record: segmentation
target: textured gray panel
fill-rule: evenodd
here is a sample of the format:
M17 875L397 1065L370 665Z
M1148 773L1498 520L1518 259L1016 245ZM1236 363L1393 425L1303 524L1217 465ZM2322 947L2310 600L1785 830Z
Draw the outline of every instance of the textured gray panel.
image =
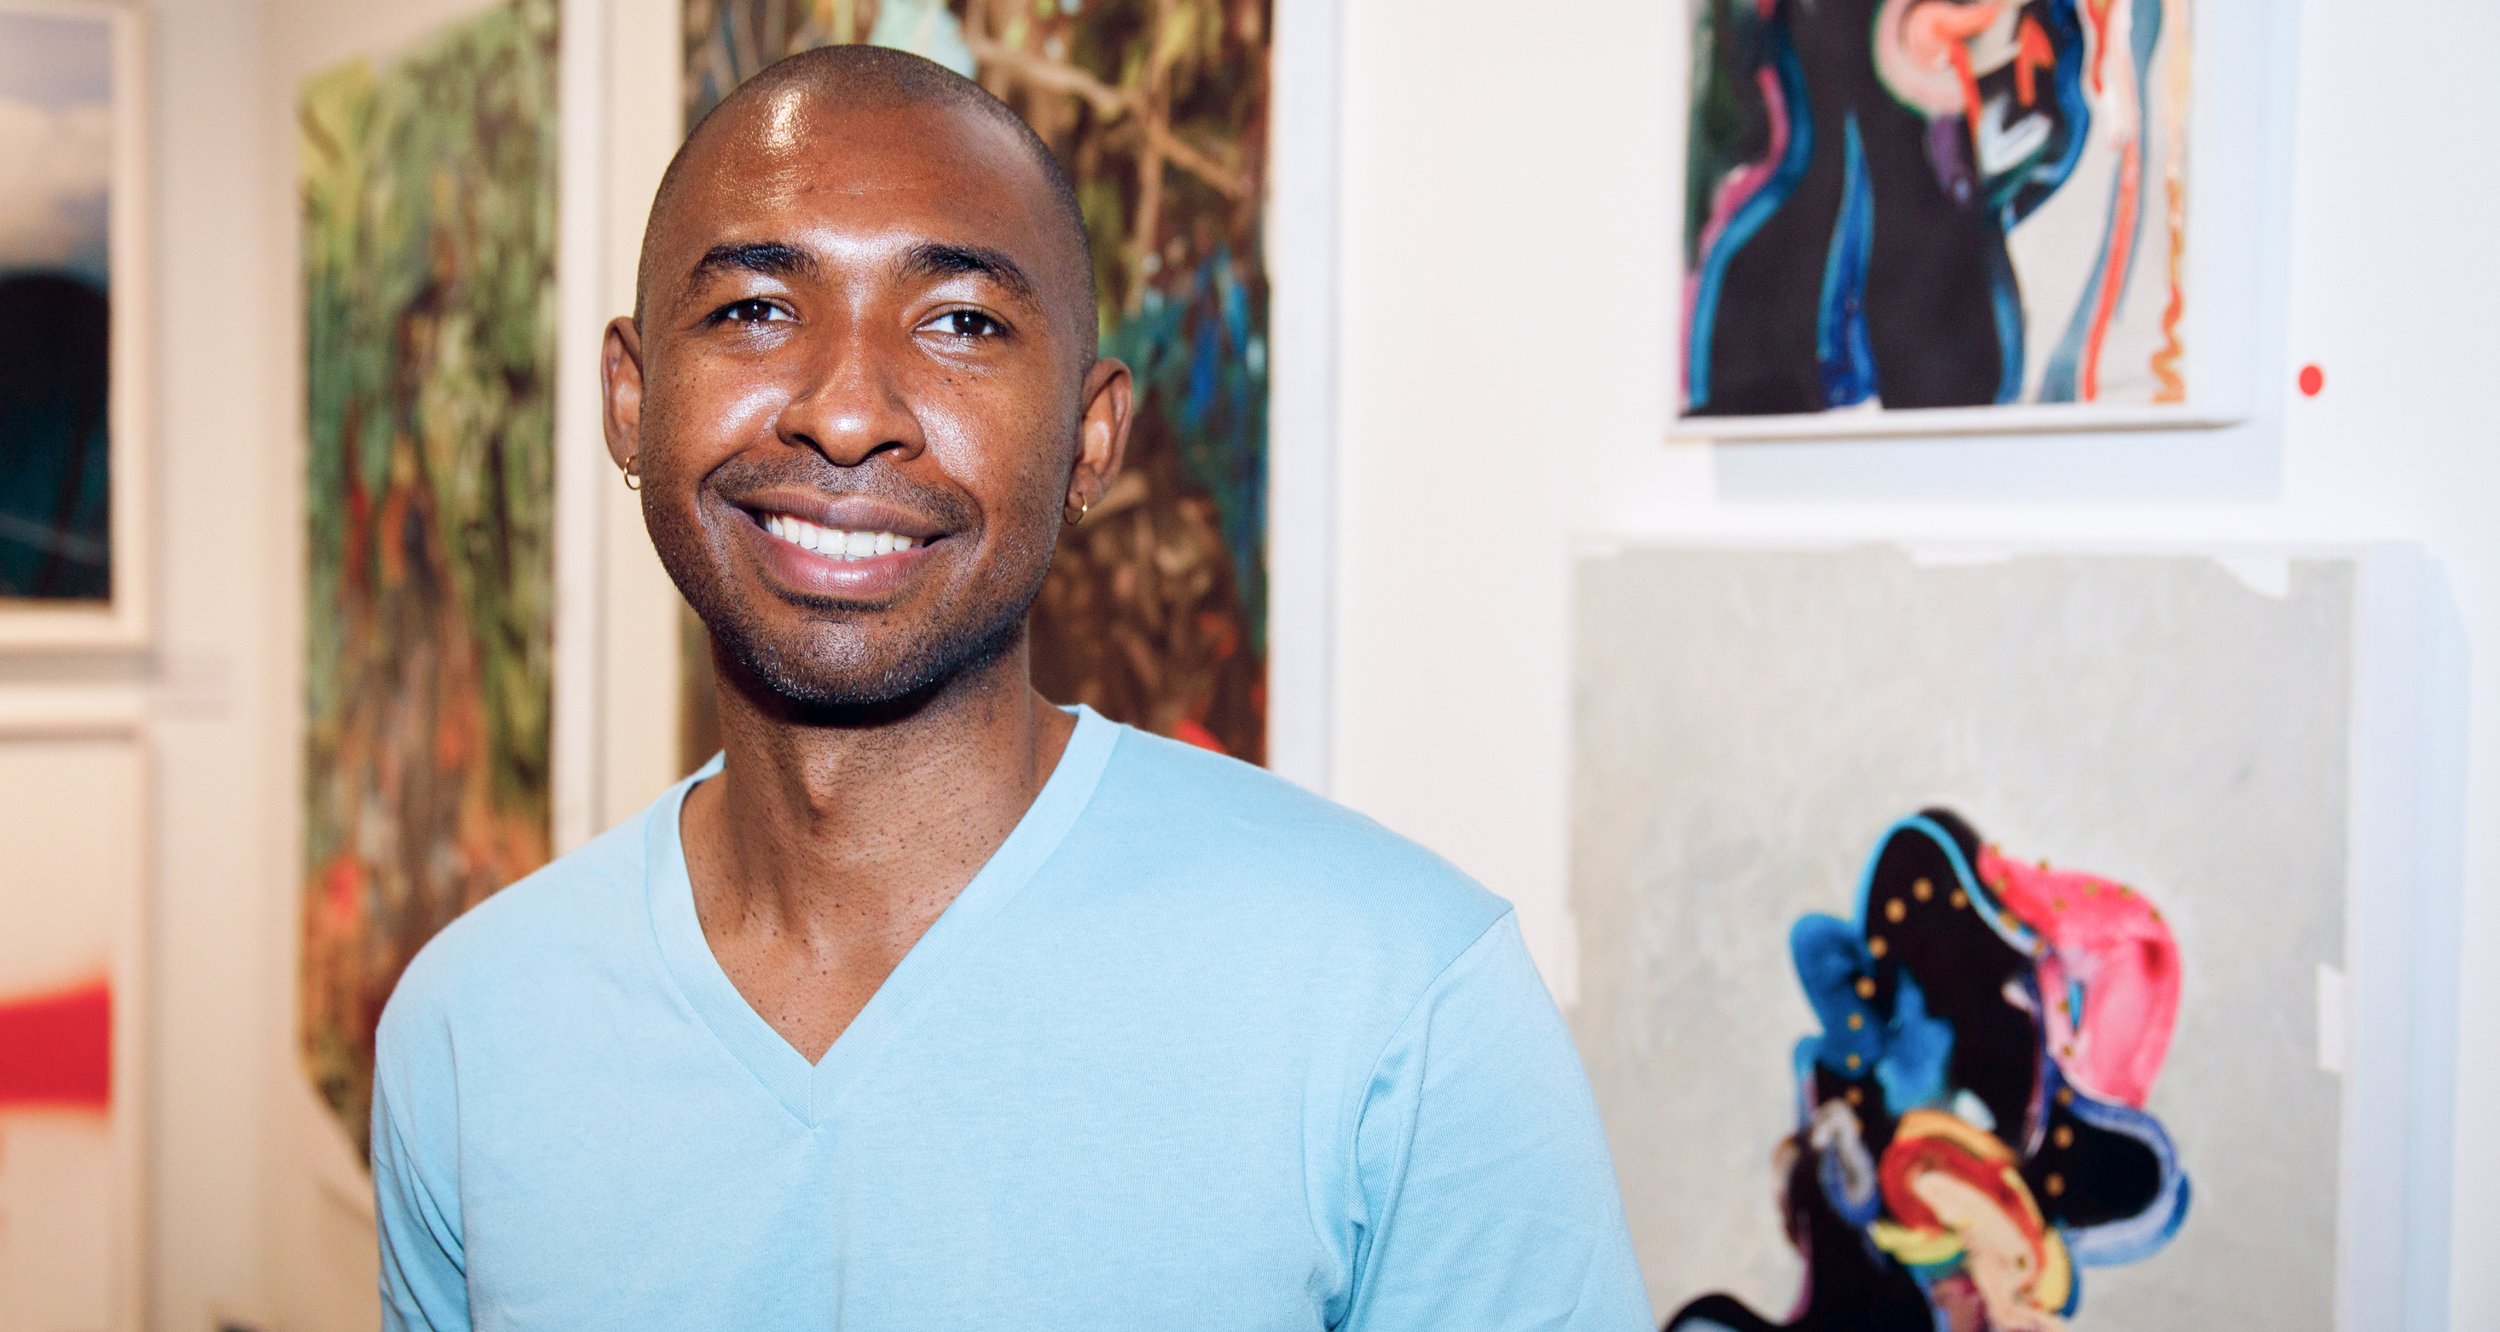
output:
M1777 1318L1795 1301L1801 1268L1782 1237L1771 1152L1796 1121L1791 1049L1816 1027L1788 963L1787 930L1804 913L1847 915L1864 861L1891 822L1934 803L1954 808L2005 851L2133 884L2161 906L2182 948L2185 988L2173 1046L2149 1108L2168 1128L2195 1189L2187 1224L2167 1250L2131 1267L2085 1269L2076 1328L2325 1329L2332 1325L2340 1086L2317 1062L2316 968L2341 961L2357 568L2348 560L2295 560L2285 596L2255 590L2210 559L2048 556L1924 568L1894 549L1833 553L1639 551L1585 561L1578 574L1572 897L1580 935L1580 1000L1572 1020L1606 1117L1643 1265L1662 1316L1703 1292L1725 1289Z

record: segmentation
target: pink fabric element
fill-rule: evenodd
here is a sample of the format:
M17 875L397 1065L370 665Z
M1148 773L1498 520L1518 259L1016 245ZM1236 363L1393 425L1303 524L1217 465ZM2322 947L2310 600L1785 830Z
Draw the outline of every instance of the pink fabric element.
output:
M2038 964L2051 1054L2070 1083L2098 1098L2143 1108L2167 1054L2180 999L2180 958L2172 933L2151 901L2118 884L2086 873L2021 864L1984 847L1978 867L1983 884L2047 944ZM2068 999L2072 985L2081 986L2080 1012Z

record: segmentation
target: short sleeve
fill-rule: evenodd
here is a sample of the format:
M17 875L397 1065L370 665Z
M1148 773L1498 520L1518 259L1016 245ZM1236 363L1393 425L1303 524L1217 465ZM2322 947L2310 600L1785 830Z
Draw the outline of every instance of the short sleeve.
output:
M395 1002L378 1031L372 1122L372 1163L384 1332L467 1332L471 1328L456 1175L456 1135L448 1038L437 1023L430 1029Z
M1559 1332L1650 1332L1647 1297L1633 1257L1615 1173L1583 1069L1563 1022L1524 948L1514 916L1506 913L1436 979L1384 1049L1366 1093L1355 1141L1362 1217L1345 1332L1505 1332L1512 1329L1553 1329Z

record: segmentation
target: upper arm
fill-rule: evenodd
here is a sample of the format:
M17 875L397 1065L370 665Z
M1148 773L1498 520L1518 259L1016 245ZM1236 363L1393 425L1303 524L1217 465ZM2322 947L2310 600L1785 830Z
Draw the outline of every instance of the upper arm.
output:
M417 1016L395 1001L377 1033L371 1148L384 1329L465 1332L471 1327L456 1165L456 1125L448 1033L438 1015Z
M1355 1139L1363 1228L1346 1328L1353 1332L1548 1328L1592 1332L1648 1332L1651 1313L1632 1254L1610 1156L1577 1053L1520 940L1515 919L1506 914L1435 980L1384 1050L1366 1093Z

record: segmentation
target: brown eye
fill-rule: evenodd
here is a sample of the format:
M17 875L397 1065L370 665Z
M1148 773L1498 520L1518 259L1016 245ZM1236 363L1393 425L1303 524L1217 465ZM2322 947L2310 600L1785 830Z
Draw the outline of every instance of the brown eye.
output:
M713 315L714 322L767 322L789 318L788 313L772 302L758 298L736 301L722 308Z
M924 327L947 336L968 339L979 339L1001 336L1005 331L1004 326L990 316L975 310L955 310L945 312L935 317Z

